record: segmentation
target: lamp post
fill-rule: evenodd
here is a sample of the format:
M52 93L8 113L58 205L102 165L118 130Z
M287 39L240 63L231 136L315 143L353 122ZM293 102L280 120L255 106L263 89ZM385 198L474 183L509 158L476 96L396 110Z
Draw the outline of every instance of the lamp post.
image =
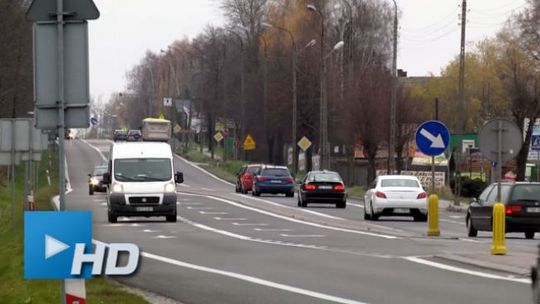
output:
M172 101L170 113L170 119L174 128L177 124L176 113L176 99L177 98L180 98L180 91L178 79L175 67L173 65L171 55L170 53L163 50L160 50L161 53L164 53L168 60L171 72L173 74L174 82L175 80L175 85L176 97L172 99ZM173 137L173 151L176 151L176 147L177 139L175 134Z
M152 108L152 104L154 92L154 78L153 71L151 66L145 65L146 69L149 71L150 75L151 84L150 86L150 90L147 113L148 115L146 116L151 117L153 113Z
M289 37L291 41L292 53L292 63L291 67L292 71L292 132L291 140L292 154L292 158L293 176L295 175L298 169L298 165L297 146L296 142L297 140L297 96L297 63L298 55L305 49L312 46L316 43L316 40L312 40L305 45L302 49L298 50L294 36L291 31L283 27L278 26L273 24L263 23L262 25L266 27L272 27L278 30L288 33Z
M395 0L392 0L394 4L394 19L393 42L393 48L392 71L392 91L391 96L390 119L390 134L388 148L388 170L387 170L389 174L393 173L394 165L395 165L394 152L396 129L396 114L397 92L397 32L398 28L397 9L397 4Z

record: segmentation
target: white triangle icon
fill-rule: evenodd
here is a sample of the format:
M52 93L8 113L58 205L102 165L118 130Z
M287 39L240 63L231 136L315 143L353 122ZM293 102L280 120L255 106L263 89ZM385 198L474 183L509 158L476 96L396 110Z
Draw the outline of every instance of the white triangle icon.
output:
M45 235L45 259L47 259L69 248L70 246L48 235Z

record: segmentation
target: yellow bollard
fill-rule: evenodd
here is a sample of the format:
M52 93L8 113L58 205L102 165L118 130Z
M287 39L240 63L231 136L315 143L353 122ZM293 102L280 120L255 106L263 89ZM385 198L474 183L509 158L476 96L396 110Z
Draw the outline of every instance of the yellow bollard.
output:
M433 194L429 196L428 201L428 230L427 235L430 236L440 236L439 223L439 209L438 205L439 199L437 195Z
M505 244L505 204L498 202L493 205L492 236L493 234L492 241L491 254L496 255L506 255L507 250Z

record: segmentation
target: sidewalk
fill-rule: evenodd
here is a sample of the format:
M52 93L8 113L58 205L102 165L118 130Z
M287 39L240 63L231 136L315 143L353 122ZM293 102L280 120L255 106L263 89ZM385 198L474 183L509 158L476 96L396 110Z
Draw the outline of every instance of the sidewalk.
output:
M461 264L483 268L488 270L508 273L524 277L529 277L530 275L531 268L536 265L537 255L533 254L516 252L511 252L506 255L493 255L488 252L483 253L477 252L473 252L471 253L457 253L434 256L434 260L443 260Z

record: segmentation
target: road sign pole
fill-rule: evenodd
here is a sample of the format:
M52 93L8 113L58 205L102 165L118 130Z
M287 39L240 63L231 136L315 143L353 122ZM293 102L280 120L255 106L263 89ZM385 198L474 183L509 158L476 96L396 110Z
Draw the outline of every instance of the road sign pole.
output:
M433 155L431 158L431 193L434 194L435 192L435 158Z

